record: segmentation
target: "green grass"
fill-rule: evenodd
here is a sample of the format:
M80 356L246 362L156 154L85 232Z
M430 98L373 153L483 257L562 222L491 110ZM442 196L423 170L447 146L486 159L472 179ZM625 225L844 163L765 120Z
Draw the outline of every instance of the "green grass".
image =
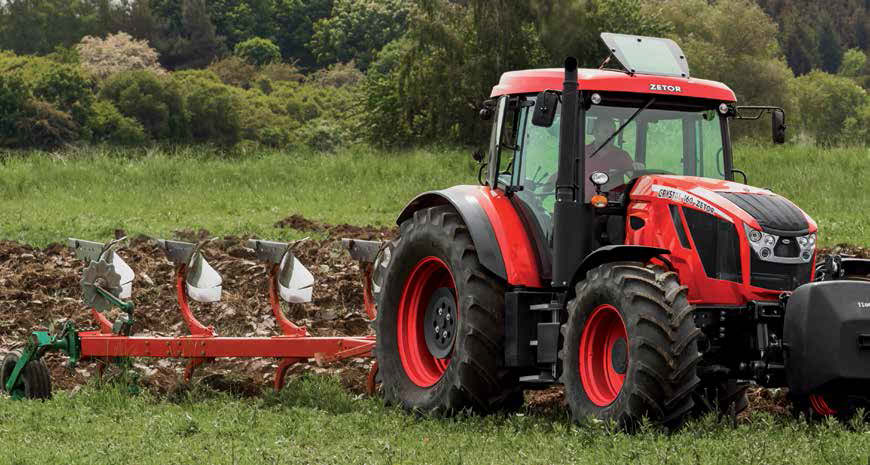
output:
M465 417L448 420L416 416L382 406L379 401L347 395L335 380L317 376L293 380L281 394L242 400L200 389L178 402L159 401L147 395L131 397L121 387L87 388L76 394L61 393L48 403L0 401L0 464L62 463L67 464L165 464L404 463L488 464L492 463L573 464L780 464L867 463L870 452L870 428L856 422L853 428L833 421L813 424L759 412L733 430L727 422L718 423L713 415L697 420L671 436L649 426L634 436L616 432L599 423L573 427L562 414L531 413Z
M870 147L861 147L826 149L810 146L763 146L749 145L741 146L738 141L735 156L735 167L747 172L749 184L770 189L787 198L803 209L817 222L820 229L820 241L822 245L850 244L865 246L870 245L870 157Z
M41 246L73 236L101 240L110 238L117 227L135 235L170 236L175 230L204 228L216 236L252 234L277 240L297 238L303 233L273 227L275 222L295 212L321 222L384 225L391 224L400 210L417 192L475 181L476 168L467 150L434 148L404 152L383 152L366 148L349 148L337 154L267 151L222 157L208 151L202 155L195 147L169 151L141 149L124 151L86 149L61 155L39 154L16 154L0 159L0 237ZM820 149L808 146L759 146L738 144L735 165L748 173L750 185L770 188L801 206L820 224L822 245L870 244L870 199L866 165L870 164L870 148Z
M391 223L404 205L418 192L473 181L475 164L465 151L435 149L404 152L380 152L365 148L351 148L339 155L271 151L222 157L212 154L201 155L190 147L169 153L162 150L123 152L99 149L59 155L39 154L16 154L0 162L0 238L41 245L64 240L68 236L98 240L110 238L117 227L131 234L148 234L156 237L169 236L176 230L204 228L216 236L254 234L264 238L289 239L298 237L300 233L273 227L275 222L296 212L310 219L334 223L387 225Z

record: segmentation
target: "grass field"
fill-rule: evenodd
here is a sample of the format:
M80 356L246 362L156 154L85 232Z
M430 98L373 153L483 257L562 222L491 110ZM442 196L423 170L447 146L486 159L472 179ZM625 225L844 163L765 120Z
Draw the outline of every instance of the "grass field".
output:
M0 465L45 463L92 464L452 463L511 463L772 464L867 463L870 458L870 425L842 425L832 421L814 424L757 411L735 429L708 416L669 436L652 427L632 436L611 431L604 425L572 426L562 410L444 420L411 415L383 407L378 400L355 397L342 390L337 380L313 377L293 380L281 394L241 400L198 387L189 397L174 401L126 394L123 388L89 386L76 393L58 393L50 403L0 401ZM325 223L389 224L414 193L474 181L475 166L466 150L434 149L388 154L360 147L335 155L271 152L223 157L190 149L175 151L81 151L61 155L25 154L0 155L0 237L42 246L73 235L91 239L108 239L118 227L131 234L170 235L176 230L205 228L214 235L253 234L282 240L302 233L274 227L275 222L295 212ZM823 150L810 147L741 147L735 165L747 171L751 185L767 187L793 200L818 221L822 230L822 244L870 244L870 205L866 177L870 151L866 148Z
M190 148L175 151L145 150L118 152L107 150L84 150L63 155L31 154L0 157L0 238L41 245L63 240L68 236L98 239L110 238L117 227L131 234L166 236L176 230L205 228L214 235L251 234L277 239L297 237L298 232L273 227L275 222L295 212L321 222L389 225L408 200L421 191L476 181L476 167L467 150L436 148L399 153L353 147L339 154L267 152L220 157ZM737 151L735 165L747 171L751 185L771 188L805 209L821 225L821 244L870 244L870 198L867 166L870 162L870 148L821 149L797 146L742 146Z
M280 395L244 400L201 390L177 402L156 401L147 395L132 397L119 388L88 389L76 394L61 394L48 403L3 402L0 411L0 464L62 463L67 464L335 464L359 463L380 464L599 464L608 463L661 465L670 464L867 464L870 453L870 430L866 424L843 425L833 421L813 424L758 412L734 429L726 422L719 423L714 416L704 417L671 436L651 428L631 436L610 430L604 425L573 426L561 413L497 415L446 420L415 416L382 406L374 399L356 398L342 391L337 382L320 376L293 380Z

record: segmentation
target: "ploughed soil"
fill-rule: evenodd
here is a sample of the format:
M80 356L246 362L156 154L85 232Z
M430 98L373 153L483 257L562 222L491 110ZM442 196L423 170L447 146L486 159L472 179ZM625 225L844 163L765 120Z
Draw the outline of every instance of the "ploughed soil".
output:
M13 349L33 330L55 328L71 318L80 330L97 328L82 300L79 282L83 265L65 244L52 244L42 249L15 242L0 240L0 353ZM363 307L361 268L341 246L341 237L385 241L397 233L395 228L324 224L293 214L275 225L313 233L324 239L302 241L294 250L298 258L316 276L312 303L284 305L287 316L315 336L360 336L374 334ZM193 303L191 308L204 325L213 325L220 336L268 337L280 333L268 304L266 269L244 245L244 237L225 237L206 243L203 254L224 279L222 302L208 304ZM118 252L136 273L133 295L137 335L172 336L189 334L177 308L173 283L173 266L153 241L141 236L132 238ZM193 381L242 396L257 395L271 386L278 359L219 359L198 369ZM184 359L135 359L133 367L140 384L158 394L171 394L187 388L183 381ZM372 360L365 357L357 357L321 367L313 361L294 365L288 377L306 372L337 374L348 389L361 394ZM62 355L47 355L46 361L51 370L54 389L73 389L97 377L97 362L80 364L75 370L66 369ZM526 397L529 411L565 410L564 396L560 386L540 391L528 391ZM753 389L749 396L753 407L782 413L789 407L782 391ZM193 242L211 237L207 231L176 231L176 238ZM866 257L870 256L870 249L841 246L829 252ZM110 366L104 376L117 375L118 369ZM110 312L110 321L118 315Z

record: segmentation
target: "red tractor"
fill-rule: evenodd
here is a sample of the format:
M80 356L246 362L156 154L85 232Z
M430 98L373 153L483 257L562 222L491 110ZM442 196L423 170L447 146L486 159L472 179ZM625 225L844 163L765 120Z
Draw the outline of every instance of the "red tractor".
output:
M562 383L573 418L595 417L629 427L645 416L667 426L678 426L688 414L716 409L734 414L746 408L746 386L789 386L794 405L819 415L847 414L867 400L870 362L870 284L847 278L870 274L870 262L833 257L816 264L817 223L790 201L768 190L747 186L745 173L734 168L729 128L733 119L754 119L771 112L774 142L784 142L784 111L775 107L736 107L734 92L721 83L690 77L685 55L672 40L604 33L601 38L622 69L578 69L576 59L567 58L564 68L505 72L480 114L494 122L487 156L478 153L480 186L463 185L419 195L398 215L399 237L381 247L374 265L373 288L377 309L375 352L386 401L410 409L447 414L468 408L483 412L522 405L522 391Z

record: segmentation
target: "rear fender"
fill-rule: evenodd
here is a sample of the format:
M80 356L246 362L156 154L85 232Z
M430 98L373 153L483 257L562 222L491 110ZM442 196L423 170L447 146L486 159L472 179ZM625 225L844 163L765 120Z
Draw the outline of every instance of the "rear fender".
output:
M485 186L461 185L442 190L426 192L413 199L403 210L397 220L398 225L412 217L415 212L422 209L442 205L451 205L459 213L468 229L478 254L481 265L513 286L541 287L540 274L535 253L526 228L510 200L502 191Z

